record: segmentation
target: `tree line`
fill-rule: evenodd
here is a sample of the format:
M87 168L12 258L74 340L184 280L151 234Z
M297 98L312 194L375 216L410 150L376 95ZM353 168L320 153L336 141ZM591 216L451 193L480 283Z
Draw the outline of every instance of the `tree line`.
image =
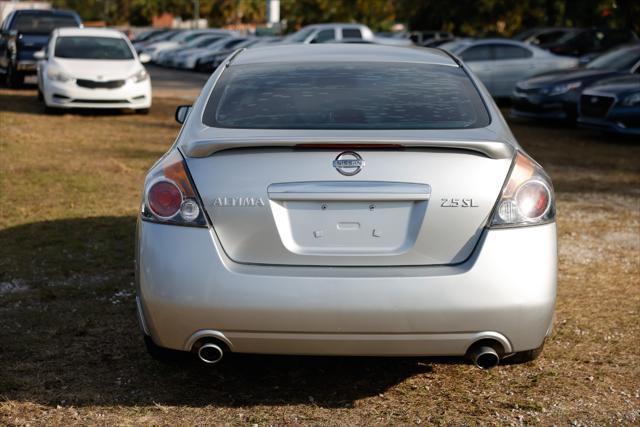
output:
M281 17L286 23L287 32L308 24L322 22L359 22L369 26L376 31L388 31L394 23L402 23L412 30L424 29L449 31L465 36L498 35L509 36L523 29L539 26L605 26L617 28L630 28L640 33L640 1L636 0L342 0L281 0ZM188 19L193 16L194 0L53 0L54 7L75 9L87 21L97 20L106 22L110 25L129 24L140 26L149 25L153 16L166 12ZM266 0L199 0L199 14L201 18L206 18L211 26L221 26L240 23L260 23L266 21Z

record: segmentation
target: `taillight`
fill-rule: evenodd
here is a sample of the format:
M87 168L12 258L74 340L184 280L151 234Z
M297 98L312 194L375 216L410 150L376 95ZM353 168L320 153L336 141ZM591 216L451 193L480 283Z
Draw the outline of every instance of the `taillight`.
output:
M201 204L192 184L185 164L181 154L177 150L173 150L164 157L151 169L146 178L141 214L142 220L179 225L198 226L208 226Z
M152 213L158 217L163 218L170 218L177 214L180 209L182 202L182 194L176 185L172 182L164 180L160 180L151 185L147 193L147 199L148 205Z
M550 179L541 167L526 155L518 153L516 157L508 179L502 191L501 197L498 201L491 223L493 227L537 225L550 222L555 219L555 209L553 188Z

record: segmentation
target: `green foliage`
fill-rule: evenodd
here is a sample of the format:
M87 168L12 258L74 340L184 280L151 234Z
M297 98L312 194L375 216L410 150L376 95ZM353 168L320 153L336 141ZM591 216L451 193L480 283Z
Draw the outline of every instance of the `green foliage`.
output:
M473 36L495 34L509 36L525 28L536 26L587 26L600 25L631 28L640 33L640 1L635 0L343 0L281 0L281 16L287 23L287 29L291 31L308 24L322 22L360 22L376 30L388 30L394 22L406 23L410 29L448 30L458 34ZM129 22L133 25L148 25L154 15L164 12L168 12L186 19L193 16L194 0L52 0L56 7L74 9L86 20L103 20L110 24L121 24ZM207 18L211 26L219 26L241 23L260 23L266 20L266 0L200 0L200 17Z

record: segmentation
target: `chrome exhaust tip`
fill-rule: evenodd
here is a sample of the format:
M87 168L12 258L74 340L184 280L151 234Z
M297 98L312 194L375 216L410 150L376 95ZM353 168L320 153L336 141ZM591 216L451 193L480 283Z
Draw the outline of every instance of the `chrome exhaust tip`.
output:
M197 354L200 360L205 363L210 364L214 364L220 362L224 356L224 352L221 347L216 344L212 343L206 343L198 348Z
M479 345L479 346L471 348L468 353L468 358L472 361L474 365L481 369L485 370L490 369L498 365L500 361L500 357L497 350L493 346L487 345Z

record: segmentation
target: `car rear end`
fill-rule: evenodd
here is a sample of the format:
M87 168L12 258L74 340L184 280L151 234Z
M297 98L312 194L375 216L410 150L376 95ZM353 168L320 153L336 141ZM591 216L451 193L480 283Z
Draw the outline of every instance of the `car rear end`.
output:
M556 274L556 237L552 186L544 170L519 149L487 92L476 79L445 53L348 45L300 49L296 47L256 49L233 56L214 73L188 117L175 147L153 167L147 178L138 229L137 272L139 314L145 333L160 347L197 352L209 344L240 353L347 355L465 355L487 345L500 357L539 348L550 330L555 298Z

